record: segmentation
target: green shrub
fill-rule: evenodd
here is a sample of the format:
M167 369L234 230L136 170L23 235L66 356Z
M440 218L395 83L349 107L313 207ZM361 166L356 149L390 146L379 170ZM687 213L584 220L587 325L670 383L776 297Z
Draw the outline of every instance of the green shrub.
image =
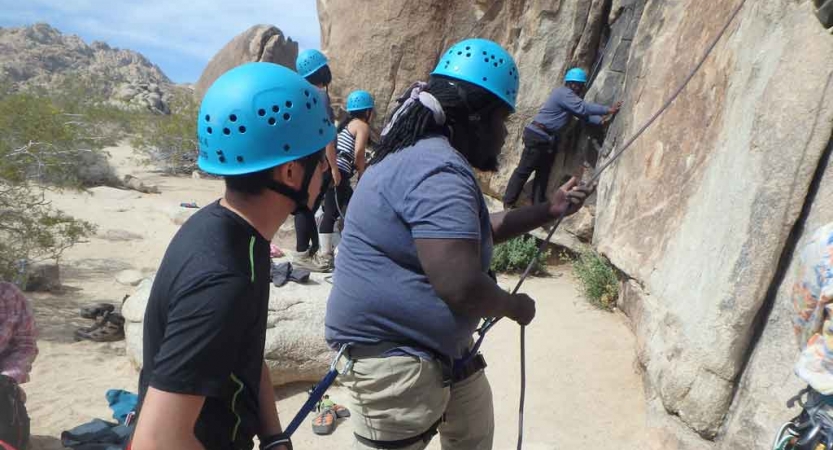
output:
M198 146L196 124L199 105L191 92L187 91L176 92L170 103L171 115L156 115L148 116L140 126L131 142L133 146L147 157L146 162L162 167L170 174L187 174L197 169Z
M602 256L592 250L586 250L579 253L573 261L574 272L580 283L580 289L587 299L594 305L604 310L612 311L618 297L618 279L612 265Z
M538 243L534 237L528 237L520 236L495 246L493 253L491 267L494 271L503 273L524 271L535 256L538 249ZM542 270L550 253L548 249L538 255L532 272L535 273Z
M102 141L92 134L83 115L67 114L50 98L24 93L14 93L2 88L0 92L0 280L20 280L20 267L45 259L56 259L68 248L94 232L93 225L73 218L53 208L45 198L44 189L59 188L81 188L88 180L90 162L103 158L101 151Z

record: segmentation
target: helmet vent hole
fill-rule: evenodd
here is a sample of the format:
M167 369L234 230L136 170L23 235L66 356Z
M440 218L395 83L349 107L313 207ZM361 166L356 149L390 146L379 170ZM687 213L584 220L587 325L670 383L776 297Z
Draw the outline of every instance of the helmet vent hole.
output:
M471 50L471 48L472 47L468 46L466 48L467 52L469 50Z
M460 55L462 55L462 51L458 51L457 53L458 57Z
M218 156L223 156L223 151L218 149L216 152Z
M279 106L275 105L273 105L271 109L272 111L272 112L276 113L280 111L280 110Z
M244 126L240 126L238 129L238 131L242 134L246 133L246 127Z
M232 113L229 117L229 120L232 122L236 122L237 120L237 116L233 114Z
M262 117L265 116L266 112L264 109L259 109L258 111L258 115Z
M219 158L219 162L221 163L225 163L226 162L226 158L224 156L220 156Z
M491 57L492 60L495 60L496 58L494 54L492 54Z
M274 117L270 117L268 120L268 124L271 125L275 125L276 123L276 119Z
M291 108L293 107L293 103L290 101L286 101L285 105L286 105L287 108Z
M225 135L229 135L231 134L231 130L227 128L224 128L223 130L223 134Z
M498 67L499 64L496 62L492 64L495 66L493 67Z
M484 51L481 53L485 56L486 56L489 54L485 51Z
M471 53L466 53L466 57L469 58L471 57Z
M210 122L210 115L206 115L205 117L205 121L208 122Z
M208 127L206 131L207 131L208 134L212 134L213 132L213 131L212 127Z
M482 79L484 82L488 81L487 77L483 77Z
M242 156L237 156L236 159L238 163L243 163L244 161L244 157Z
M504 59L500 58L502 59L499 59L499 63L503 64L504 63Z
M283 148L286 152L290 151L291 148L289 144L284 144Z
M304 90L304 94L307 98L308 97L310 96L310 92L308 90Z
M317 98L314 98L313 96L313 103L317 105L318 103L318 102Z
M307 102L306 104L306 108L309 110L311 110L312 106L310 102Z
M289 121L291 119L291 115L288 113L284 113L283 118L285 121Z
M324 132L323 128L320 128L319 131L319 135L323 135L324 133Z
M488 58L484 58L484 62L489 63L489 59Z

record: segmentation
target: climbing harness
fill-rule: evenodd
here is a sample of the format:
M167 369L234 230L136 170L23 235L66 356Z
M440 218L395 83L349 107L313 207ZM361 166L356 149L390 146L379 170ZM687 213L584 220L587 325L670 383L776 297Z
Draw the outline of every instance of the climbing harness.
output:
M802 412L796 417L782 425L777 433L772 446L773 450L833 450L833 399L827 396L823 396L808 386L788 402L788 406L792 407L797 401L802 407ZM807 394L806 400L801 399Z
M591 186L591 193L595 190L601 174L617 160L673 103L699 71L716 46L728 29L747 1L741 0L720 31L708 47L701 58L685 79L654 115L650 117L646 123L616 152L598 168L586 185ZM519 424L517 444L517 449L521 450L523 441L523 426L526 383L525 326L520 326L520 346L521 356L520 360L521 378L518 424ZM539 256L545 249L558 227L566 216L566 209L555 221L546 238L539 246L534 257L524 271L511 293L516 294L528 276ZM500 319L500 317L486 319L477 331L478 338L465 360L472 358L478 353L486 334Z

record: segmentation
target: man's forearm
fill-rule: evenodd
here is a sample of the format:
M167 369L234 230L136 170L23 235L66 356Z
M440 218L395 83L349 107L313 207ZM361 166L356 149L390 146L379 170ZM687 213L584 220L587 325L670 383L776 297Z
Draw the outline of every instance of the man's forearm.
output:
M282 429L277 410L274 392L268 367L264 361L262 367L259 394L259 413L261 427L259 435L261 438L278 434L282 432Z
M553 220L550 211L551 206L549 202L542 203L511 210L507 210L490 215L494 243L500 243L529 232L544 225Z

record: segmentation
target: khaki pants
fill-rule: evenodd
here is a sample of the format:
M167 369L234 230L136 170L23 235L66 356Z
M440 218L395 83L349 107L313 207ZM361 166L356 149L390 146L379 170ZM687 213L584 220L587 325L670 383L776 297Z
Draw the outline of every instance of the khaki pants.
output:
M424 360L414 357L396 356L384 358L365 358L356 360L351 371L339 378L340 382L349 389L351 417L355 432L363 437L378 441L396 441L422 434L445 415L439 428L442 450L492 450L494 422L491 388L483 370L449 388L443 386L442 368L438 362ZM418 442L402 450L421 450L427 447L427 442ZM356 441L353 448L364 450L371 448Z

